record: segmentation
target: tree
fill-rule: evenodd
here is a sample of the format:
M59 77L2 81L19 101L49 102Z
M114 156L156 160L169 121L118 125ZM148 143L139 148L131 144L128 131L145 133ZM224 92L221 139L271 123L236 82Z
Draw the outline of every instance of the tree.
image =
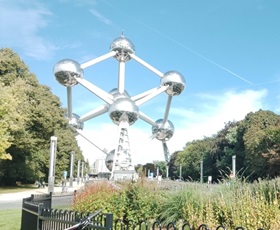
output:
M280 175L279 168L280 170L280 130L279 126L276 127L271 127L270 129L266 130L266 134L263 140L263 145L267 146L265 150L267 150L262 153L262 155L266 160L268 164L268 173L270 177L276 177Z
M158 168L159 174L160 175L164 177L166 176L167 163L164 161L154 161L153 163L155 166L157 171Z
M0 159L5 160L12 160L12 156L5 150L7 149L11 146L13 139L12 133L23 129L23 116L17 110L18 107L20 102L18 99L13 97L11 93L11 87L4 87L3 84L0 84L0 141Z
M273 146L270 146L269 138L276 140L273 138L273 133L268 130L272 130L276 127L280 128L279 116L271 111L266 111L260 110L255 113L249 113L242 122L241 126L243 127L243 131L244 135L243 136L245 151L245 165L248 169L248 173L250 174L252 179L255 179L259 177L265 177L269 176L269 167L268 157L264 157L264 153L268 153L268 151ZM268 137L268 134L272 135Z
M183 151L178 152L178 156L175 164L178 168L179 167L180 163L185 170L182 172L182 176L190 180L199 180L200 176L200 162L203 161L209 157L212 146L212 144L213 138L205 138L202 140L195 140L191 142L187 143ZM208 162L207 160L207 166L204 162L205 168L208 174L212 169L211 169L213 166L213 162Z
M24 182L31 182L37 180L47 180L49 164L50 138L56 135L58 138L58 144L56 174L56 178L60 178L61 172L69 168L70 162L70 153L73 149L76 153L76 161L79 159L83 160L82 154L77 144L74 133L69 125L65 116L65 109L61 108L61 103L57 97L52 94L49 87L39 84L35 75L30 73L28 69L16 54L11 49L0 49L0 84L3 89L2 94L5 101L10 101L12 107L0 105L0 116L3 117L6 125L0 124L0 136L2 144L2 153L8 154L12 157L11 161L0 160L1 173L0 176L0 184L14 184L15 180L20 180Z
M244 156L243 157L244 151L239 147L244 145L239 143L238 134L238 130L239 122L228 122L223 129L219 131L214 137L213 144L211 151L211 160L215 166L212 169L212 175L217 179L223 179L225 171L228 175L230 173L232 164L232 157L235 155L238 159L238 164L236 168L238 170L242 169ZM241 137L241 141L243 141L242 139Z
M169 163L168 162L169 168L169 174L170 178L172 178L177 179L179 175L178 167L176 163L176 160L178 156L179 152L180 151L177 151L175 152L171 155Z

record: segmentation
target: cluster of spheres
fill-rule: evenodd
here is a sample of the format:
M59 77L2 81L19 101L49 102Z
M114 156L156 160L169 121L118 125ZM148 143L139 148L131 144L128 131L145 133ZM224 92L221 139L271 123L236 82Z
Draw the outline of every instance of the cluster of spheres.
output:
M131 41L122 35L111 43L109 53L101 56L85 63L81 64L71 59L65 59L58 62L54 67L54 76L57 81L68 89L78 84L80 84L96 95L105 102L104 107L95 109L89 114L80 117L76 114L72 114L72 108L68 108L68 113L69 123L76 129L82 129L84 122L102 114L107 113L114 124L118 125L122 122L126 122L130 126L134 124L139 118L148 123L151 124L153 137L164 143L172 137L174 132L174 127L171 121L167 119L171 101L171 97L176 96L181 94L185 87L185 81L183 76L177 71L169 71L164 74L159 71L135 55L135 47ZM146 67L160 77L159 87L152 92L131 97L128 92L124 89L124 64L132 59ZM111 57L115 58L119 63L119 80L118 86L107 93L99 89L98 87L84 79L84 69L99 62ZM141 113L139 108L142 104L156 96L164 91L169 97L164 118L159 119L156 121ZM108 161L113 162L112 154L108 154Z

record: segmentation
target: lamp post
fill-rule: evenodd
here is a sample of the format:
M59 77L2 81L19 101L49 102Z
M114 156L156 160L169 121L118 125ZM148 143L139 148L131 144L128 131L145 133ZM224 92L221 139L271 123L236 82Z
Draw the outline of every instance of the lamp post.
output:
M169 175L169 167L170 166L166 165L166 179L168 179Z
M73 175L74 161L75 152L73 151L71 151L71 155L70 168L70 187L73 187Z
M200 161L201 174L200 181L202 184L203 182L203 161Z
M156 175L158 179L159 173L159 167L155 168L157 169L157 174Z
M77 183L79 186L80 180L80 162L81 164L80 160L78 160L78 164L77 175Z
M180 164L179 169L179 179L182 180L182 164Z
M55 172L55 167L56 155L57 137L53 136L51 137L50 148L50 160L49 169L48 186L48 191L49 193L53 193L54 192L54 188Z
M81 182L84 182L84 162L82 162L82 166L81 175Z
M232 170L233 178L235 178L236 174L236 155L233 155L232 158Z

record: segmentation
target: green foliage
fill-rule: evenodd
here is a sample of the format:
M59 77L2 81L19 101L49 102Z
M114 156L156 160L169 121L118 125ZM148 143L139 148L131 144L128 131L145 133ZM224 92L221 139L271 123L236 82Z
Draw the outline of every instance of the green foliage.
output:
M15 184L16 180L26 183L34 182L36 180L47 180L49 162L50 140L51 136L58 136L58 144L56 174L56 178L61 178L63 170L68 170L70 166L70 153L73 149L76 153L76 163L79 159L84 160L75 138L75 135L64 116L65 110L61 108L61 103L57 97L52 94L49 87L39 84L36 76L31 73L19 57L11 49L0 49L0 120L0 165L1 169L0 178L0 184ZM9 157L10 161L4 160Z
M112 212L112 208L113 200L115 195L119 196L119 189L111 183L108 181L103 180L105 181L98 181L87 184L85 186L82 190L78 191L75 196L73 202L72 207L75 211L84 212L92 212L98 209L102 209L103 212Z
M265 158L263 154L269 152L269 149L273 147L273 145L269 144L269 140L274 138L269 135L273 136L273 132L269 131L273 129L276 132L280 130L280 122L279 116L272 112L268 111L264 111L260 110L259 112L253 113L248 114L242 122L241 121L240 127L242 127L244 135L243 136L245 151L245 165L248 169L248 173L252 173L252 178L265 177L270 176L269 171L270 166L269 157ZM277 139L273 140L279 143L280 139L276 136ZM270 175L273 176L278 176L276 175Z
M183 183L180 188L174 188L170 190L160 189L159 184L152 181L141 180L137 182L121 182L95 181L83 190L78 192L73 203L74 210L81 212L93 212L98 209L102 209L104 213L109 212L114 214L114 220L120 219L125 223L133 223L135 224L144 219L151 223L159 219L164 226L171 222L175 222L178 229L183 223L189 222L193 226L197 227L203 223L208 225L210 229L214 229L219 225L225 226L229 229L234 229L239 226L243 226L246 229L252 229L263 228L269 230L280 229L279 219L280 215L280 179L269 180L260 180L253 183L246 183L242 180L238 178L232 180L224 180L224 183L210 185L190 182Z
M129 221L137 222L142 219L151 218L155 218L158 212L158 207L160 200L160 193L156 189L156 188L153 184L149 183L145 180L139 180L136 182L124 182L113 184L113 182L105 181L95 181L88 185L81 191L77 193L75 198L73 202L72 208L76 211L80 211L91 212L98 209L102 209L103 212L110 212L114 213L114 218L120 218L126 223L131 222Z
M243 121L235 122L228 122L223 129L211 137L206 137L201 140L197 140L187 143L183 151L176 152L171 156L171 160L169 165L174 178L179 175L178 169L180 164L182 165L182 176L186 179L196 181L200 180L200 162L203 161L203 173L205 182L205 177L212 176L214 183L222 179L221 171L231 173L232 165L232 157L236 155L236 170L242 173L244 177L252 181L258 178L274 178L280 175L280 116L270 111L259 110L258 112L248 114Z
M206 138L202 140L196 140L189 143L188 143L183 151L179 152L175 164L178 168L181 163L184 170L182 174L183 177L189 180L196 180L201 177L200 176L200 164L201 160L206 159L210 161L210 165L211 163L212 165L211 158L209 158L212 144L212 138ZM212 170L210 167L208 170Z
M164 161L154 161L154 164L156 168L156 171L158 167L158 171L159 175L164 176L162 177L166 177L166 169L167 163ZM155 176L156 174L158 172L155 172ZM170 172L170 169L169 170Z
M274 180L270 185L264 185L263 182L256 182L253 186L237 180L228 183L217 185L202 185L194 183L190 183L181 190L165 196L165 200L161 206L162 208L160 214L162 219L167 223L171 221L180 223L189 222L194 226L198 226L203 223L207 224L211 230L219 225L223 225L230 229L234 229L238 226L242 226L246 229L255 229L259 228L270 229L279 229L280 210L279 205L280 197L272 194L279 194L279 183L277 187Z

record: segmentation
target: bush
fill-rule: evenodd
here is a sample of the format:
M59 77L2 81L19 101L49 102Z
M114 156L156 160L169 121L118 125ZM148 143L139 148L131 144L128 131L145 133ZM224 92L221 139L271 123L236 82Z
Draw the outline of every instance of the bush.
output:
M91 184L87 186L81 191L77 193L75 198L73 202L72 208L76 211L83 212L92 212L98 209L102 209L103 212L107 212L114 213L115 219L121 219L126 223L132 221L135 223L142 219L155 218L158 214L158 207L160 200L161 196L155 185L150 183L144 179L142 179L136 182L121 182L115 183L107 181L95 181Z
M143 179L136 182L121 182L117 183L105 181L101 182L95 182L91 185L86 187L76 195L73 205L74 210L90 212L101 209L105 212L113 212L115 220L120 218L124 223L137 222L144 219L150 222L159 219L164 226L171 222L177 222L178 226L183 223L187 222L194 226L198 226L202 224L207 224L210 229L214 229L219 225L225 226L229 229L234 229L239 226L249 229L263 228L267 230L271 230L280 229L280 190L279 183L280 179L268 181L258 181L252 184L246 183L240 180L233 180L227 183L215 184L185 183L180 189L166 190L161 190L159 184Z

